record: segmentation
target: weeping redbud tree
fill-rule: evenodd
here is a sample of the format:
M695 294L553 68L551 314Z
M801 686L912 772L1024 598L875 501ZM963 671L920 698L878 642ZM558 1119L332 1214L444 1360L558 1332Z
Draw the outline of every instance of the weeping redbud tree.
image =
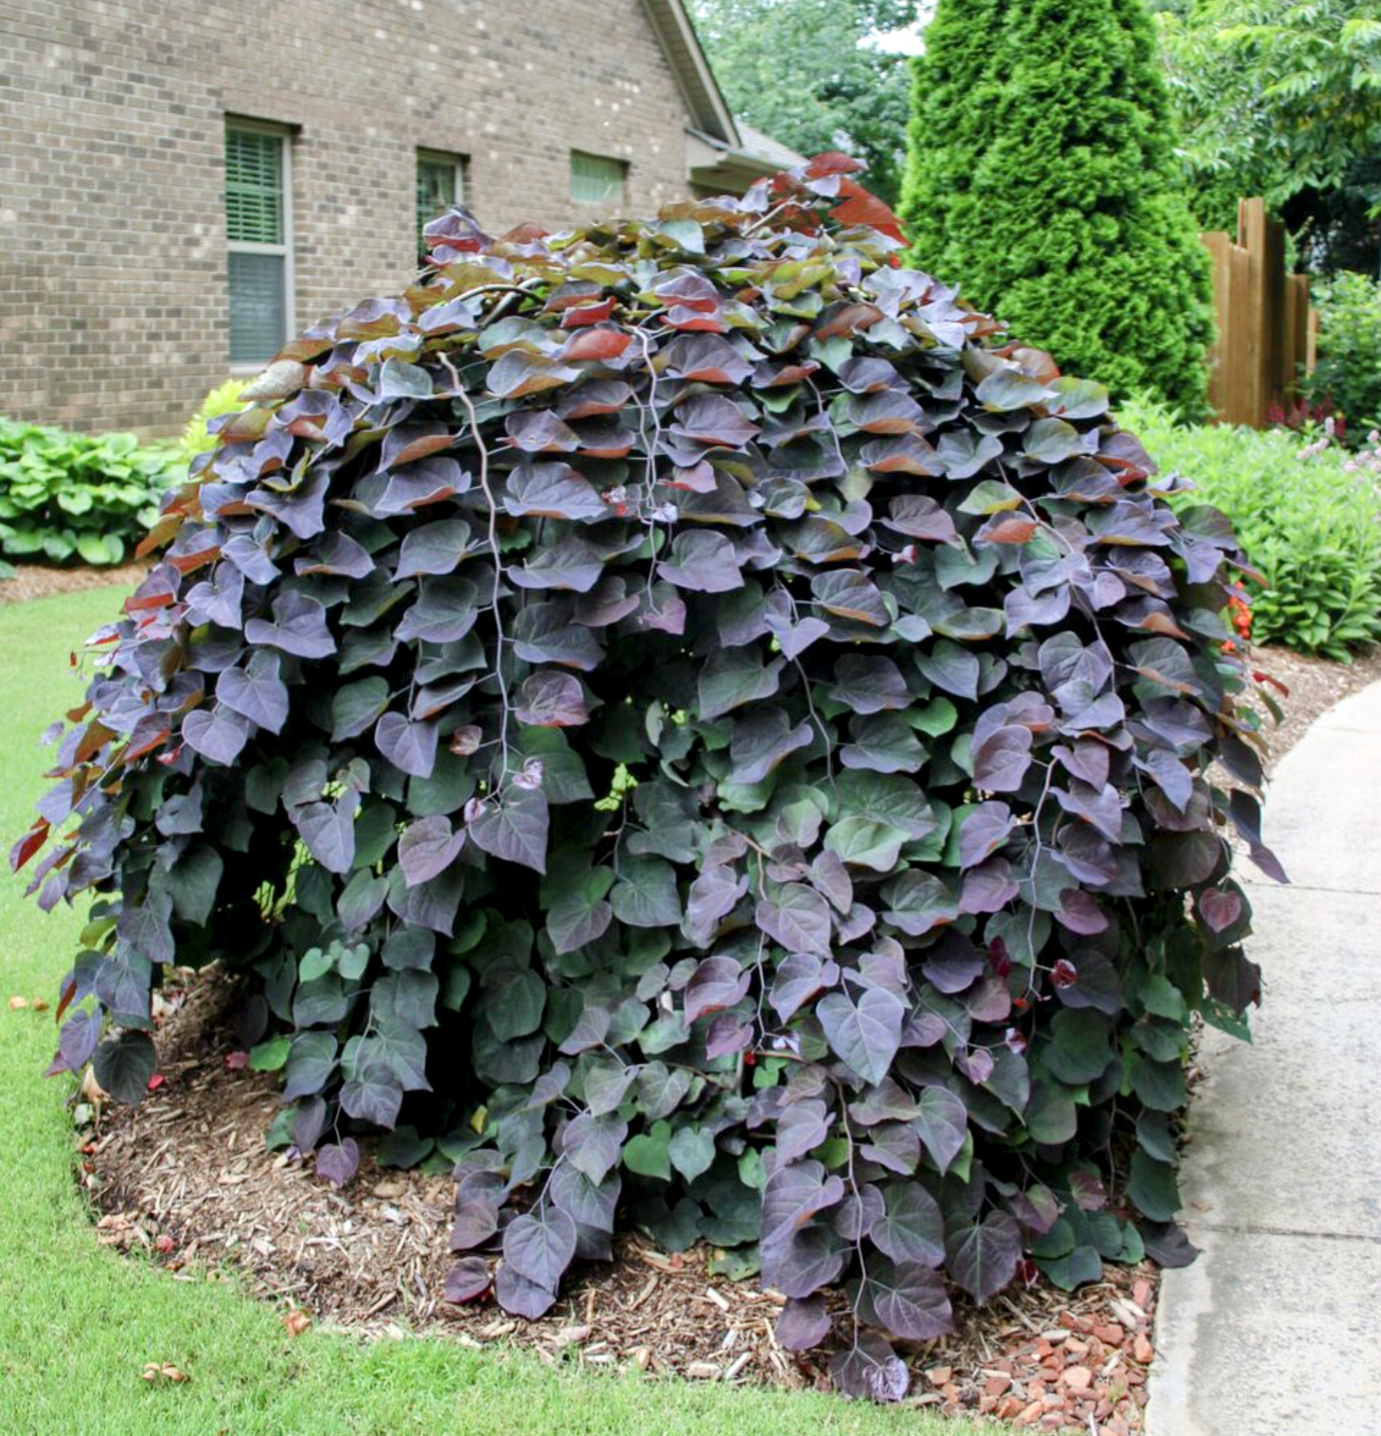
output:
M1229 874L1231 826L1259 848L1260 749L1243 666L1222 616L1241 555L1219 513L1163 502L1176 485L1108 415L1106 390L1011 342L938 280L895 264L903 243L894 216L853 179L856 162L828 154L733 199L685 200L651 219L491 238L458 210L429 226L430 267L401 297L368 301L288 345L165 506L148 546L158 560L117 621L93 638L88 700L61 725L53 787L13 861L34 857L41 903L94 895L82 949L62 987L58 1070L85 1068L118 1099L138 1100L155 1068L149 997L167 965L219 963L242 983L241 1026L259 1068L281 1068L284 1112L272 1131L338 1184L354 1175L360 1135L385 1129L393 1156L456 1164L453 1301L486 1293L529 1318L549 1308L572 1261L610 1256L611 1233L635 1225L672 1249L708 1241L726 1268L786 1295L777 1338L795 1350L832 1339L824 1289L845 1285L832 1371L844 1392L898 1398L908 1378L887 1337L924 1341L951 1327L950 1280L980 1303L1019 1275L1069 1286L1099 1276L1102 1259L1180 1258L1172 1128L1191 1018L1238 1030L1259 978L1240 948L1250 909ZM1241 784L1229 798L1209 780L1217 761Z

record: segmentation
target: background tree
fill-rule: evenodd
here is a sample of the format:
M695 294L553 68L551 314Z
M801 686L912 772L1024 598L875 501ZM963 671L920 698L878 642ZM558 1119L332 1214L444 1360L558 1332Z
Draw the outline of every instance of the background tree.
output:
M963 287L968 299L999 314L1024 341L1049 349L1063 368L1098 374L1120 394L1149 387L1192 414L1202 410L1206 388L1205 350L1211 336L1209 267L1184 198L1169 98L1158 68L1154 26L1139 0L941 0L926 36L926 53L914 62L913 104L902 212L912 240L914 262Z
M909 80L906 55L881 50L875 42L878 34L911 25L921 7L916 0L693 0L689 8L729 106L739 118L806 155L837 148L868 163L867 186L890 204L896 203L903 163Z
M1307 258L1319 269L1361 268L1376 272L1381 242L1381 20L1374 0L1172 0L1157 7L1163 55L1172 96L1180 114L1193 209L1204 227L1234 229L1237 198L1261 194L1300 239Z

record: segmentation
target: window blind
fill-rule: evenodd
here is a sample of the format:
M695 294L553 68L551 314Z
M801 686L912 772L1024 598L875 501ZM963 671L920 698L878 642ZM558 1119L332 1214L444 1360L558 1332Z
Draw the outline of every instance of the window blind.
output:
M622 161L572 150L571 157L571 199L579 203L601 204L622 202L626 166Z
M271 360L285 342L292 321L289 294L290 256L287 248L291 230L287 189L288 162L285 132L234 122L227 125L225 190L229 321L229 361L235 365L261 364Z
M227 130L226 181L227 236L230 241L261 244L282 244L284 240L283 169L283 138L277 134L232 128Z
M419 253L425 249L423 231L426 224L462 199L460 178L461 160L457 157L419 152L417 158L416 195L416 225Z

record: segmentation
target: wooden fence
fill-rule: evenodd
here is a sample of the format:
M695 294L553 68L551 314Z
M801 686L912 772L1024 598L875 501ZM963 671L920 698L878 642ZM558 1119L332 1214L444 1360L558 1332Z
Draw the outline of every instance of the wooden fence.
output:
M1268 217L1262 198L1240 200L1236 242L1223 230L1200 235L1212 257L1217 338L1210 352L1210 403L1221 421L1264 428L1271 406L1288 401L1301 368L1310 373L1315 365L1318 313L1309 306L1308 276L1285 271L1283 226Z

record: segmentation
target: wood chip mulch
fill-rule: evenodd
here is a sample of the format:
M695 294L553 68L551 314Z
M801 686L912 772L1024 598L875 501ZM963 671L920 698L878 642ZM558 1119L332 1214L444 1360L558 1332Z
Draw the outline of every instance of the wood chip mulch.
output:
M108 567L94 567L82 566L67 568L35 564L14 564L15 573L12 578L0 580L0 606L71 592L106 586L117 586L123 589L132 589L143 579L148 570L148 560ZM118 604L112 602L112 619L119 617Z
M1264 734L1269 741L1271 765L1280 760L1297 742L1316 719L1343 699L1381 679L1381 648L1373 648L1349 664L1303 655L1279 647L1259 647L1250 650L1249 665L1255 671L1264 673L1290 690L1288 697L1271 688L1284 713L1284 721L1278 728L1270 715L1265 716Z
M772 1331L783 1299L717 1273L708 1247L669 1255L636 1234L615 1241L615 1261L578 1267L554 1310L536 1323L510 1318L489 1299L457 1307L443 1299L454 1188L449 1176L379 1169L367 1154L354 1183L339 1192L316 1180L309 1161L264 1150L263 1135L278 1106L274 1078L243 1069L228 1016L236 995L228 978L211 968L168 1002L160 1020L161 1084L137 1109L112 1107L98 1113L82 1144L81 1177L99 1209L98 1241L143 1250L181 1280L215 1279L230 1262L259 1294L316 1320L376 1333L424 1330L448 1334L469 1347L502 1342L532 1351L545 1360L711 1381L826 1388L829 1347L800 1357L778 1347ZM898 1347L914 1370L910 1403L957 1415L988 1414L1039 1431L1091 1431L1113 1436L1140 1431L1157 1282L1153 1264L1109 1270L1106 1281L1066 1294L1042 1282L1029 1291L1007 1291L981 1309L956 1301L957 1333L933 1342ZM840 1292L834 1302L842 1319L848 1306Z
M556 1308L536 1323L509 1318L489 1298L460 1307L443 1300L453 1188L448 1176L379 1169L367 1153L355 1181L339 1192L316 1180L309 1160L264 1150L263 1134L278 1107L274 1078L244 1070L228 1018L235 990L214 968L169 1000L160 1020L163 1083L137 1108L99 1108L83 1137L80 1176L101 1212L97 1239L115 1247L144 1249L179 1281L215 1279L232 1263L259 1294L285 1304L290 1331L312 1319L371 1332L441 1331L469 1347L511 1343L548 1361L740 1384L752 1382L791 1387L827 1386L828 1350L797 1356L778 1348L772 1331L782 1298L716 1273L713 1252L701 1247L680 1255L663 1253L635 1234L616 1241L614 1262L577 1268ZM1109 1267L1103 1282L1066 1294L1041 1281L1029 1291L1006 1291L982 1309L956 1302L957 1332L937 1341L900 1348L914 1371L910 1402L955 1415L988 1415L1025 1429L1119 1436L1141 1431L1159 1271L1150 1261L1135 1268ZM1272 735L1273 759L1289 748L1319 713L1381 675L1381 653L1345 667L1276 650L1256 650L1252 662L1291 688L1286 724Z

